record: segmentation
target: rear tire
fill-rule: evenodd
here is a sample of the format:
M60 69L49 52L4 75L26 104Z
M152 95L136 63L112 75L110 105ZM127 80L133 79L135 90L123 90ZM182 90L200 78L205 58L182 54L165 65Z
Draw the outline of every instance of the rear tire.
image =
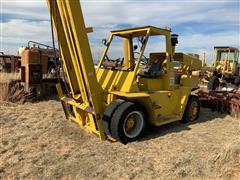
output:
M185 123L190 122L192 122L198 119L200 111L200 104L199 100L197 96L190 96L186 107L184 113L183 117L181 121L181 122Z
M129 142L134 141L142 137L146 122L146 116L143 109L139 106L131 102L126 102L122 104L115 110L115 111L112 117L111 122L111 136L115 139L120 141L124 144L128 143Z
M218 76L217 76L213 75L215 76L210 77L208 83L208 89L211 90L216 90L216 89L220 84Z

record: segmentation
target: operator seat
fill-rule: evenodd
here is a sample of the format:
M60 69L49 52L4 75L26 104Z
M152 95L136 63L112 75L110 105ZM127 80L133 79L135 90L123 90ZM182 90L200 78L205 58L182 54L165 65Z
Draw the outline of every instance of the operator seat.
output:
M140 77L145 78L156 78L162 75L161 67L162 61L156 61L154 62L153 62L148 70L149 71L144 72L144 74L139 74Z

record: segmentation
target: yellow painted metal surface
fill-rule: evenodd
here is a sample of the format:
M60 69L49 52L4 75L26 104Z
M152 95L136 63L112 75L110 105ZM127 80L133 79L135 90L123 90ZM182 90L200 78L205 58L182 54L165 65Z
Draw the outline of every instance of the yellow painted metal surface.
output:
M97 81L96 74L93 61L88 38L86 33L91 31L91 29L85 27L84 21L81 8L80 3L76 1L66 0L65 1L59 0L47 0L51 15L54 25L57 36L60 43L61 54L63 59L65 70L70 81L71 92L73 96L71 100L63 101L65 99L62 99L62 102L69 104L73 106L73 112L75 116L76 121L81 125L93 132L100 134L101 139L105 139L105 135L103 131L102 124L101 115L103 114L102 95L102 91L101 87ZM92 109L92 114L82 108L80 107L85 106L86 109Z
M227 83L225 79L233 79L237 76L240 76L240 67L239 56L239 52L238 48L232 47L214 47L214 55L212 61L212 63L208 65L206 64L205 63L201 71L201 83L208 83L209 76L210 77L214 75L212 74L218 74L220 78L219 81L223 83Z
M182 118L191 90L197 88L198 78L190 72L201 67L201 61L181 53L174 53L175 48L171 43L171 34L169 30L148 26L122 30L111 32L106 48L96 70L95 71L87 33L92 31L91 27L86 29L81 8L79 1L65 0L47 0L54 26L55 31L60 44L61 54L71 90L70 97L64 95L59 84L57 88L67 119L73 120L90 132L97 134L102 140L106 140L106 135L103 129L103 114L106 108L110 104L116 99L122 99L141 104L146 110L148 117L148 122L157 126L179 120ZM166 47L166 52L150 53L148 64L161 59L164 70L161 76L153 78L147 78L140 76L144 71L141 66L141 62L148 40L149 36L164 36L166 40L164 43ZM123 38L123 61L121 65L108 67L104 64L107 58L107 54L112 41L115 36ZM132 37L145 37L138 57L134 59L134 57Z
M238 75L240 74L236 74L235 69L237 64L239 64L239 51L237 48L231 47L215 47L214 49L214 53L213 66L216 70L220 72L226 76L230 77L234 75ZM230 54L233 54L233 57L230 56Z
M113 99L120 98L141 104L145 107L148 113L149 117L148 121L153 124L158 126L164 124L178 120L182 118L191 90L198 87L198 76L192 75L192 71L201 69L202 63L200 60L184 54L182 53L176 53L172 51L173 48L171 44L171 35L169 30L148 26L145 27L141 27L116 31L112 31L106 49L98 66L97 73L98 82L100 83L104 91L115 96ZM166 73L157 78L143 78L137 75L142 72L137 65L132 71L127 71L124 69L107 69L102 66L105 56L107 53L112 40L114 36L118 36L131 39L131 38L141 36L156 36L161 35L166 37L166 52L150 53L150 57L149 62L153 62L156 60L161 60L166 68ZM131 59L129 53L130 45L134 46L125 40L124 41L124 63L128 64ZM181 64L180 69L174 69L174 63ZM112 102L107 101L107 105Z

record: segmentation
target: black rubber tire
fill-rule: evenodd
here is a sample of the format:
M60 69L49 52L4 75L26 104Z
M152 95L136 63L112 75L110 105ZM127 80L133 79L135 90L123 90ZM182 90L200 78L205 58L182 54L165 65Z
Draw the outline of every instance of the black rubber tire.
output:
M185 109L183 117L181 121L182 123L186 123L196 121L198 119L200 112L200 102L198 97L197 96L193 96L191 95L188 100L188 102ZM192 104L193 103L196 102L198 106L197 109L197 114L196 116L192 121L189 116L189 111Z
M114 113L111 120L111 136L115 139L120 141L124 144L128 143L129 142L135 141L142 137L144 130L146 126L146 115L141 107L131 102L125 102L118 107ZM123 127L125 118L133 111L137 111L141 113L143 118L143 126L140 132L135 137L129 138L129 137L125 135Z
M126 101L123 100L121 99L117 99L115 100L109 104L105 110L103 117L103 124L104 130L107 135L110 135L111 133L110 127L111 121L112 116L115 111L117 108L119 106Z
M239 86L240 84L240 77L238 76L236 76L234 80L234 84L237 86Z
M211 90L216 90L216 89L220 84L218 76L214 76L216 75L212 76L209 78L208 85L208 89Z

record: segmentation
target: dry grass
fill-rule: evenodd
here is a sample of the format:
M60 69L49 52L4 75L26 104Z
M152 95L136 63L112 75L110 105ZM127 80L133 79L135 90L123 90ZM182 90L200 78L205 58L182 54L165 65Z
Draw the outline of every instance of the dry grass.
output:
M181 124L177 123L152 129L147 132L143 140L125 145L119 143L101 142L97 137L88 134L79 128L77 124L66 121L60 102L54 101L47 101L31 104L18 105L0 101L0 124L1 128L0 135L1 139L0 146L0 179L235 179L239 179L240 165L240 140L239 136L240 132L239 119L235 119L227 115L212 112L203 108L198 122L189 124Z
M0 100L4 100L2 101L6 100L8 92L8 84L6 83L0 83Z
M0 83L8 83L12 80L14 79L15 80L19 80L20 78L20 73L0 73Z
M11 80L16 80L20 79L20 73L0 73L0 100L6 100L8 93L8 85Z

